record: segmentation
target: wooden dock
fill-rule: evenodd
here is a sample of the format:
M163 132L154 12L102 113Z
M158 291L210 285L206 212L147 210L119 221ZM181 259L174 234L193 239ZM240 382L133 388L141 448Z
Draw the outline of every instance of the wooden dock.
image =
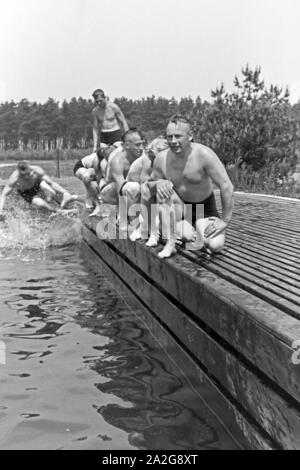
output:
M180 249L178 254L167 260L160 260L156 254L161 248L147 248L143 240L133 243L129 240L99 240L96 234L97 219L83 218L83 229L84 239L95 256L104 261L179 344L197 366L204 400L208 401L217 414L244 448L259 449L300 449L300 219L300 201L249 194L236 194L234 217L228 230L226 247L220 255L210 257L203 253L190 252Z

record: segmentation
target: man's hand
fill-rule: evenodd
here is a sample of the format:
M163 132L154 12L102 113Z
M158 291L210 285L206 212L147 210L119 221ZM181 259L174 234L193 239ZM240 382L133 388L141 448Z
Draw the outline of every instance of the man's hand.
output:
M164 198L168 199L172 196L173 192L173 184L171 181L167 180L161 180L157 182L156 188L157 194L160 198Z
M214 238L225 230L228 224L221 219L216 217L209 217L210 222L207 226L204 232L205 239L206 238Z

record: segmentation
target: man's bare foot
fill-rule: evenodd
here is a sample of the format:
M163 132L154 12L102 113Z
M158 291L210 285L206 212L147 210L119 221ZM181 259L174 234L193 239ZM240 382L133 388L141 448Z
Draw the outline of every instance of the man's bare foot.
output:
M72 200L72 197L70 193L69 192L65 192L63 195L62 201L60 206L62 210L63 209L64 209L68 203Z
M195 231L193 238L191 241L186 241L185 245L185 249L189 251L197 251L201 250L204 246L204 240L202 236L200 235L198 231Z
M147 242L146 241L146 246L150 247L154 247L158 245L158 236L154 234L151 234Z
M174 245L175 244L171 244L167 243L163 249L163 250L158 253L158 257L163 258L167 258L171 256L171 255L176 253L176 249Z
M141 239L142 235L141 232L141 228L138 228L132 232L129 237L132 242L133 240L133 242L139 239Z
M71 209L60 209L55 212L52 213L50 217L54 217L56 215L68 216L72 215L76 215L77 213L77 209L75 208Z
M101 217L103 214L101 208L101 206L99 205L97 205L93 212L90 215L89 213L89 217Z

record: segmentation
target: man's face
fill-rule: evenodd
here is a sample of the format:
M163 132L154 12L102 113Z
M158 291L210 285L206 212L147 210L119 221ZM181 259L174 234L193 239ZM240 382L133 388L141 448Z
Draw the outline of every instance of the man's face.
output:
M106 97L101 94L99 94L94 97L95 102L100 108L104 108L106 103Z
M23 169L19 169L19 173L21 177L25 179L29 179L33 176L34 172L33 171L30 167L27 167Z
M178 124L173 123L169 123L167 130L167 138L168 144L173 153L177 154L181 154L186 149L189 147L191 140L191 133L189 124L181 122L176 123Z
M136 158L140 157L142 154L144 150L144 141L137 132L128 136L127 137L125 143L125 148L130 154Z

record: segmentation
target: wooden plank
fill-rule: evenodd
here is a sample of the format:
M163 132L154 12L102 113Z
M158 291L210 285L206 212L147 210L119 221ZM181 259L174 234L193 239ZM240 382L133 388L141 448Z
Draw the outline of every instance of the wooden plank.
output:
M236 252L242 257L248 257L255 260L262 261L266 263L270 263L271 266L281 269L288 274L286 276L291 276L295 279L300 279L300 271L298 263L289 261L284 258L278 257L279 256L274 257L274 252L271 250L266 251L261 249L257 247L252 244L244 242L231 236L227 234L226 238L226 242L224 250L226 253L232 249Z
M245 277L245 279L259 285L272 292L298 305L300 304L300 292L299 283L288 282L282 275L280 272L264 268L260 264L256 264L248 260L241 260L241 258L231 253L224 250L221 254L208 260L206 255L203 253L194 253L194 257L195 261L202 263L209 268L210 265L218 265L221 263L222 267L226 267L226 269L240 275L241 277Z
M274 233L267 233L261 229L257 228L254 224L251 228L246 226L245 224L237 223L234 220L230 223L229 230L234 228L236 233L242 233L248 235L252 237L257 238L263 237L264 241L268 241L269 244L275 247L278 247L282 249L283 252L284 248L287 252L295 254L296 257L300 259L299 252L293 248L293 243L297 244L299 241L293 237L286 239L282 237L276 236L277 241L274 241Z
M191 352L203 365L232 395L268 433L278 444L287 449L296 449L300 442L300 412L263 382L238 359L215 341L181 310L167 299L163 294L140 275L129 265L124 260L116 261L117 254L110 255L110 261L115 260L113 265L119 274L125 281L141 298L153 312L159 312L159 318L183 344L186 344ZM98 241L93 241L94 249L99 250Z
M255 271L250 269L251 268L246 269L239 263L230 263L229 259L222 255L208 259L195 254L193 254L179 250L182 254L197 263L199 263L211 271L226 279L242 288L247 290L266 300L279 308L300 319L300 298L298 294L298 290L294 293L295 289L291 287L287 289L282 288L282 283L276 283L270 282L268 277L261 275L258 270L255 277Z
M250 237L243 236L239 236L231 231L227 231L226 236L227 242L233 240L234 243L247 250L251 253L255 250L259 253L261 252L263 256L269 256L274 258L274 248L270 247L270 245L266 243L265 244ZM294 269L298 274L299 270L299 261L292 256L290 252L286 252L276 248L276 260Z
M295 257L293 252L289 249L283 246L279 243L275 243L271 240L266 240L263 238L258 238L252 235L248 231L248 233L237 230L235 231L229 226L227 233L231 236L235 238L245 242L254 244L258 247L260 247L265 250L269 250L274 256L274 251L278 252L282 260L286 259L292 261L299 267L299 262L298 257Z
M299 379L300 373L299 369L293 365L291 359L293 354L292 343L300 337L300 322L292 318L273 307L245 292L241 293L240 289L224 280L178 255L168 260L160 260L153 249L148 249L140 243L132 243L128 240L108 241L113 249L117 249L158 285L163 286L166 291L188 309L198 318L230 344L260 370L277 383L297 400L299 400L300 383ZM96 221L86 221L91 225L96 225Z
M273 275L275 279L280 279L286 284L296 287L300 286L300 272L294 272L297 270L288 270L285 266L270 258L266 258L263 256L259 257L249 253L247 250L241 250L233 244L230 244L221 252L225 255L227 259L238 260L246 266L250 265L249 266L259 270L264 273L265 272L270 275Z
M192 350L193 354L203 363L203 359L207 362L206 358L210 357L209 363L213 363L211 356L206 354L202 357L206 350L210 341L208 335L204 332L181 311L165 298L158 289L153 286L115 251L112 251L108 243L98 240L94 234L89 230L85 228L84 237L89 244L116 274L120 276L128 287L142 298L144 303L154 312L160 311L159 320L163 322L173 333L178 334L181 341L186 344L191 340ZM221 392L216 385L203 371L199 370L201 377L201 388L205 385L206 392L205 397L213 406L217 413L234 434L235 438L240 440L243 434L246 438L246 442L242 443L249 448L249 443L251 448L275 448L274 443L265 436L261 436L251 419L249 422L242 412L236 408L234 403L231 403L230 399ZM283 429L278 428L285 445L290 446L294 445L285 434ZM218 349L218 345L211 344L212 353ZM239 387L233 380L233 386ZM293 418L292 428L295 420ZM248 395L245 390L245 397ZM289 420L289 412L287 408L288 416ZM228 367L231 363L229 360ZM224 358L221 359L225 363ZM281 424L281 416L279 420Z

